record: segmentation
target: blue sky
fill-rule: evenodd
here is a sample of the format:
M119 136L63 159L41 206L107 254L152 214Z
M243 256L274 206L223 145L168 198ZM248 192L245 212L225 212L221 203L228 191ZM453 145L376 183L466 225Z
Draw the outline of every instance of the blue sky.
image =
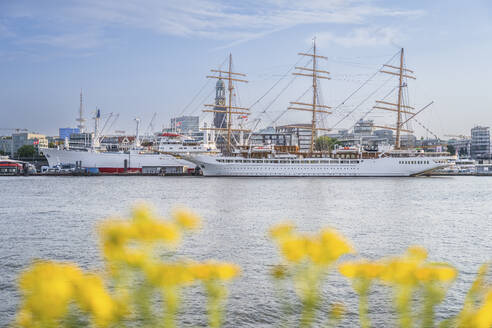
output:
M157 111L155 127L168 126L170 117L180 114L199 114L206 120L211 117L201 114L202 104L213 102L213 82L205 78L210 69L220 66L231 51L235 69L248 74L249 84L238 86L238 104L248 107L255 103L249 125L256 118L261 118L261 125L308 122L309 118L301 113L284 113L289 101L297 100L309 86L309 82L298 78L290 85L290 74L259 102L259 98L298 61L297 51L308 51L315 35L320 53L329 57L320 66L332 72L332 80L323 83L322 94L324 103L335 107L397 52L400 47L405 47L407 66L416 72L417 79L409 84L409 104L419 108L434 100L433 105L418 117L419 122L443 138L445 134L468 134L473 124L492 125L492 95L490 91L492 48L492 4L488 1L392 1L322 0L304 1L282 0L245 1L171 0L97 0L47 1L0 0L0 128L25 128L55 136L59 127L75 126L80 88L84 92L86 119L97 106L105 114L112 112L121 114L113 129L134 131L133 117L141 117L144 129L153 115ZM395 80L386 81L387 76L377 76L362 90L351 98L323 123L329 128L352 111L337 127L350 127L360 117L371 118L383 124L391 124L394 116L370 111L375 99L383 97L395 86ZM413 128L419 136L432 136L415 122Z

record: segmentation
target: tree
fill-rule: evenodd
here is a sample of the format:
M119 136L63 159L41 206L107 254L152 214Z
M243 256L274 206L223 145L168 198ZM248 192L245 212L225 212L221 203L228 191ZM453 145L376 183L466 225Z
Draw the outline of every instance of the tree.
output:
M37 153L36 149L34 146L30 145L24 145L17 150L18 157L23 158L34 157Z
M54 142L50 142L48 145L48 148L56 148L56 144Z
M327 136L319 136L315 141L315 150L318 151L331 151L334 147L335 145L339 144L339 142L336 138L332 138Z
M467 157L469 155L467 149L465 148L460 148L459 151L459 156L462 157Z
M453 145L449 145L448 143L447 147L447 151L451 154L455 154L456 153L456 149Z

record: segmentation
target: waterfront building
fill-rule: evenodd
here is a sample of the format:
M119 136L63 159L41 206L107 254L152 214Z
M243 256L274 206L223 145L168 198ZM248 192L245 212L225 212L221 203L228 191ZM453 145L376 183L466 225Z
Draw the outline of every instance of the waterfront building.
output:
M56 145L60 145L63 144L65 139L63 139L58 136L47 136L46 138L48 142L48 145L52 144Z
M70 135L69 142L69 147L73 149L85 149L89 147L91 147L93 138L94 138L94 133L90 133L84 132L82 133L74 133Z
M381 140L387 143L388 144L394 144L395 140L395 136L394 135L393 130L385 129L379 129L381 130L376 130L372 133Z
M65 140L65 138L70 138L70 135L74 133L80 133L80 129L78 128L59 128L59 135L60 139Z
M48 141L45 135L25 132L20 133L16 133L12 134L12 148L11 153L12 155L16 153L20 147L27 145L31 145L38 149L39 147L44 148L48 148Z
M0 137L0 151L5 154L12 154L12 137L10 136L3 136L5 137Z
M469 138L463 138L457 139L453 138L448 140L447 144L452 146L456 149L456 153L461 157L470 157L471 155L471 139Z
M439 139L435 138L431 139L430 138L424 139L423 138L419 140L416 140L415 145L418 148L422 148L426 151L435 152L440 152L444 151L443 146L443 141Z
M293 146L297 145L300 151L309 151L311 143L311 124L296 124L280 126L276 127L276 132L280 134L291 134L291 145Z
M480 126L476 126L471 129L471 157L474 159L489 159L491 156L491 148L490 131L489 127Z
M135 143L135 136L118 136L116 142L118 150L123 151L128 151L132 148Z
M415 148L416 146L416 140L417 142L416 136L415 136L411 134L404 134L400 136L400 147L404 149L407 148Z
M200 132L199 123L199 116L181 116L179 117L171 118L170 125L172 130L183 134L189 134L196 133Z
M359 136L370 136L373 134L373 130L374 126L373 120L366 120L360 119L354 126L354 135Z
M280 133L273 127L268 127L252 134L250 140L252 145L264 145L268 144L280 146L291 146L292 144L293 135L290 133Z

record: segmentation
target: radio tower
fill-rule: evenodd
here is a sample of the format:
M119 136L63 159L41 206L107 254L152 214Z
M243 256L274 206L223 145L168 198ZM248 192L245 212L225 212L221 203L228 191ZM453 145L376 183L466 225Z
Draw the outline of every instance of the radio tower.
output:
M80 101L79 114L79 118L78 118L75 120L79 123L78 127L79 129L79 133L83 133L85 129L85 123L84 125L85 120L83 117L83 99L82 90L81 88L80 97Z

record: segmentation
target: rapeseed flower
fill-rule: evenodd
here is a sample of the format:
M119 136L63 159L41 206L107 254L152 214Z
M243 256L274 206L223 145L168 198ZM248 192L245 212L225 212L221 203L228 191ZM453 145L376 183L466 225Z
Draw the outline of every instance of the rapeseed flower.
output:
M385 267L383 264L377 262L361 261L359 262L345 262L340 265L339 268L340 273L346 277L352 279L360 278L363 279L368 279L370 280L379 278L382 272L384 271Z
M165 242L173 244L177 243L180 239L180 235L178 227L175 223L160 220L153 216L151 212L145 208L135 208L132 223L130 227L130 235L133 240L150 243L157 242Z
M483 264L479 270L477 276L467 294L462 310L456 319L457 323L457 327L462 328L468 327L473 328L481 328L485 327L490 328L492 325L492 288L486 280L486 276L489 271L489 264Z
M166 288L174 286L191 284L195 278L191 270L190 269L190 265L186 263L158 263L146 266L144 270L150 282L154 285L162 288Z
M221 280L225 281L236 277L240 273L240 269L237 265L229 263L220 263L212 261L207 262L194 264L190 266L190 271L196 279L204 281L217 280Z
M452 267L446 264L427 264L429 265L424 265L416 269L415 275L418 281L422 283L437 282L446 282L453 281L457 275L457 271Z
M193 212L185 208L179 207L181 208L176 208L172 213L172 217L173 217L176 224L181 228L187 230L194 230L200 227L201 221L199 216Z
M74 265L47 261L35 263L31 268L20 276L19 284L24 301L22 307L19 318L19 324L23 325L29 322L39 322L52 323L64 316L68 309L69 304L74 295L75 289L75 283L82 278L82 271Z
M352 253L353 250L350 244L346 241L344 237L334 230L330 229L322 229L319 235L312 237L309 248L309 254L310 258L314 263L322 265L328 265L336 261L340 257L345 254Z
M92 318L96 326L101 327L106 327L123 313L120 312L125 308L122 304L117 303L108 292L104 286L104 282L100 276L93 274L87 274L81 279L77 281L76 288L75 299L82 310L88 313Z
M307 245L308 239L298 236L291 236L280 239L280 249L284 257L287 261L296 263L304 259L307 255Z
M269 233L271 238L277 240L292 235L295 229L295 226L291 223L287 222L285 223L279 224L271 228Z
M481 307L477 310L475 315L473 316L472 323L473 327L480 328L488 328L492 327L492 289L490 290L489 290L485 297L484 301Z

